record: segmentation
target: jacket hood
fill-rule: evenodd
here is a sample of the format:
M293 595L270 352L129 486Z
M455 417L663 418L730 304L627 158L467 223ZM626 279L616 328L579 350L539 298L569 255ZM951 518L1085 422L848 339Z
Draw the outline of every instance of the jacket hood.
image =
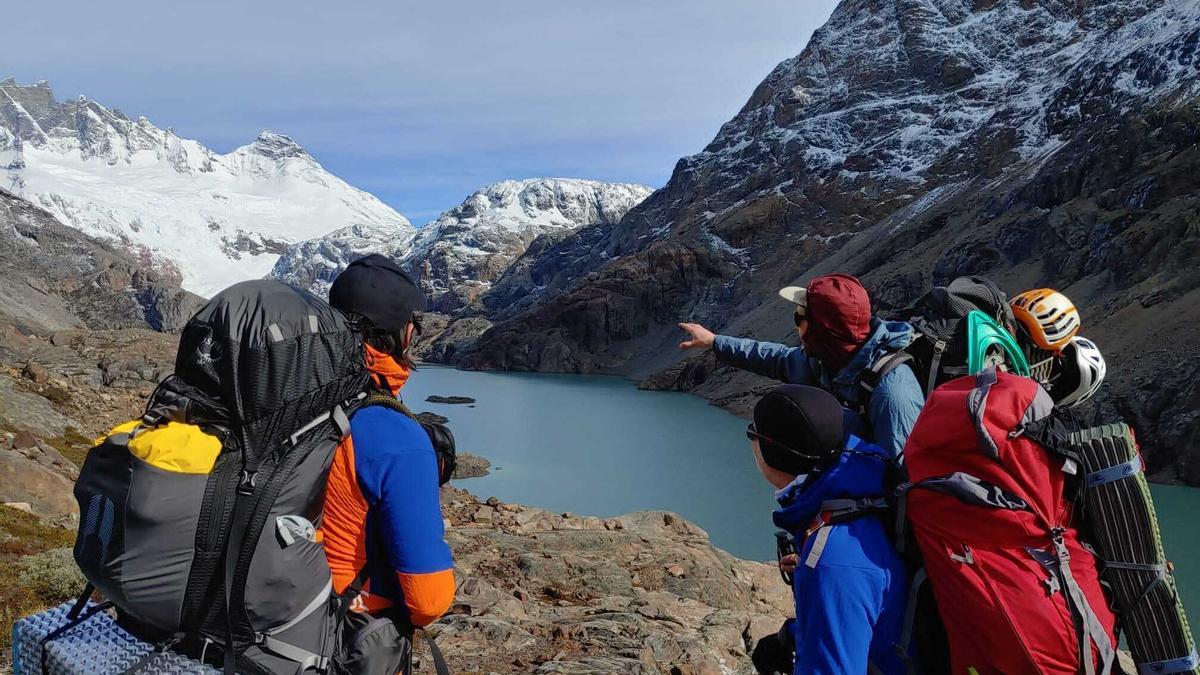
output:
M795 534L807 528L819 512L822 502L832 499L853 499L882 496L884 492L886 475L892 462L886 451L879 447L865 442L854 436L850 436L836 463L830 468L798 480L775 494L780 507L773 513L773 520L777 526Z
M365 389L367 382L362 341L358 331L350 327L342 314L312 294L275 281L259 280L238 283L215 296L188 321L181 335L174 374L164 380L150 401L144 421L154 424L167 420L217 426L232 434L240 442L249 462L253 462L304 424Z
M885 354L902 349L910 344L914 337L914 329L909 323L898 321L884 321L878 318L872 318L870 322L871 332L846 365L832 381L837 384L854 384L863 370L869 367Z
M855 277L844 274L832 274L813 278L808 285L806 295L806 312L810 325L803 339L807 351L819 359L829 371L836 372L844 368L860 345L870 334L871 311L869 297L864 287Z

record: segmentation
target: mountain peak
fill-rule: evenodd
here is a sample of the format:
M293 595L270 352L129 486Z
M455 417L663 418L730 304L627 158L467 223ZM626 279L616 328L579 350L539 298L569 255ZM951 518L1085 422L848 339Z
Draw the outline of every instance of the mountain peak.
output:
M182 137L171 127L159 128L143 117L132 120L117 108L108 108L84 95L58 102L47 85L19 86L10 78L0 85L0 168L4 173L4 185L69 225L133 251L141 259L175 266L181 273L184 287L207 295L234 281L261 276L271 268L279 254L289 244L352 225L396 230L404 237L411 236L411 223L373 196L351 186L324 169L290 137L266 130L251 143L226 154L215 153L197 140ZM121 168L137 165L139 178L132 180Z
M250 147L250 151L262 156L278 160L296 157L309 157L308 153L291 137L268 130L263 130Z

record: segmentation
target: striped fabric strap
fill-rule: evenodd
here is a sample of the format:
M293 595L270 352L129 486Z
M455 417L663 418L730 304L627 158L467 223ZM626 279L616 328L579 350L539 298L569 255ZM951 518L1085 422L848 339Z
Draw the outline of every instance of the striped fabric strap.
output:
M1162 661L1137 664L1138 671L1139 675L1154 675L1176 673L1190 672L1200 665L1200 657L1194 650L1186 657Z
M1135 475L1143 470L1143 463L1140 455L1136 455L1126 462L1112 466L1087 474L1086 483L1088 487L1095 487L1120 480Z

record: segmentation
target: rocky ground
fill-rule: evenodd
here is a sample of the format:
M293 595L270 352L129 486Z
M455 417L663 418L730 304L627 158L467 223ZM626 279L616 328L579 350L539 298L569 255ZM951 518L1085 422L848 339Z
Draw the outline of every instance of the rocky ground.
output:
M748 652L759 637L776 631L791 609L790 594L773 565L739 560L712 546L703 530L674 514L657 510L607 519L561 514L490 499L483 501L463 489L447 488L443 493L443 510L449 524L447 537L455 553L458 594L450 614L432 629L456 673L752 673Z

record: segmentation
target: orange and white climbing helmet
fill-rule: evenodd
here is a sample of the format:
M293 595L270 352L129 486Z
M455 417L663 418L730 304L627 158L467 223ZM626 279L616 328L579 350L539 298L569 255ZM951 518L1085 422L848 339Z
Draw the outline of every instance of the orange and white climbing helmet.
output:
M1066 296L1056 290L1043 288L1027 291L1016 296L1010 302L1015 317L1035 345L1056 354L1060 353L1076 334L1081 326L1078 310Z

